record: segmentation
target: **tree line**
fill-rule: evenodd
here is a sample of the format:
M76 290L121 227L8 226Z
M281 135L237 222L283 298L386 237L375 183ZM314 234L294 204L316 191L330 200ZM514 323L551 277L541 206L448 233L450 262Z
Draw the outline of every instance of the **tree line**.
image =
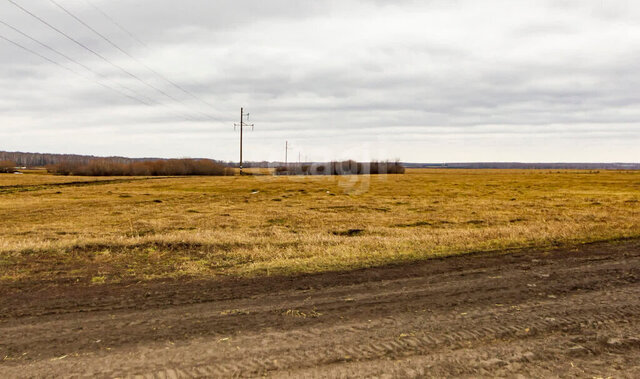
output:
M69 162L79 164L87 164L91 161L97 159L108 159L115 162L128 163L138 161L145 161L157 159L158 158L136 158L114 157L103 158L87 155L65 154L32 153L18 152L10 152L0 151L0 161L9 161L13 162L19 167L44 167L48 165L53 165L65 162Z

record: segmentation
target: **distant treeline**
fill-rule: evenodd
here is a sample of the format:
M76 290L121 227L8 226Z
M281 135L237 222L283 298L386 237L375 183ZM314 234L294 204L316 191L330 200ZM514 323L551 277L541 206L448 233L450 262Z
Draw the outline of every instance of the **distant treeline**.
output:
M363 163L350 160L348 161L323 163L303 164L293 164L285 166L280 166L275 169L275 175L356 175L379 174L404 174L405 169L400 162L369 162Z
M86 163L68 161L64 161L56 164L45 166L50 173L61 175L94 176L189 176L193 175L218 176L234 175L234 169L217 162L211 160L199 159L174 159L158 160L138 161L123 163L115 159L93 159Z
M8 160L9 161L15 162L18 167L43 167L49 165L53 165L65 162L80 164L87 164L91 161L97 159L108 159L115 162L124 163L138 162L143 161L158 160L158 158L136 158L114 157L98 157L85 155L63 154L28 153L20 152L6 152L0 151L0 161Z
M475 163L404 163L405 167L410 168L439 168L474 169L550 169L595 170L636 170L640 169L640 163L532 163L510 162L477 162Z

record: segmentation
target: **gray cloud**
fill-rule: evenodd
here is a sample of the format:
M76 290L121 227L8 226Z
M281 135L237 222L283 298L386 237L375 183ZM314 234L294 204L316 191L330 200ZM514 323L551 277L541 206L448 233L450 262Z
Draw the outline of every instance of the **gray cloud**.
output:
M57 0L134 56L211 105L197 101L121 53L44 0L24 0L23 5L146 82L181 100L178 104L50 30L6 2L0 2L0 18L88 66L101 75L96 76L0 25L0 33L83 74L79 77L0 40L0 149L135 156L201 156L236 160L237 138L232 126L241 105L247 107L258 128L247 136L247 159L281 159L285 138L311 159L356 158L398 158L411 161L497 160L572 161L640 161L636 146L640 140L640 95L636 89L640 81L640 6L630 1L422 1L359 0L310 2L288 0L198 1L139 0L135 1L90 0L133 33L144 45L128 36L84 0ZM151 99L155 105L146 107L96 84L95 80L141 99ZM203 112L214 116L210 121L200 117Z

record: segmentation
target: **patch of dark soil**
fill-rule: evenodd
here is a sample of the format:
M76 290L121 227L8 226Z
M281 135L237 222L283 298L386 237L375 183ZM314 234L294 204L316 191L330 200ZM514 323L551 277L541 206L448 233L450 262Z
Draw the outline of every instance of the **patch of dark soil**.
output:
M349 230L337 231L332 231L331 234L338 236L344 236L351 237L360 235L365 232L364 231L363 229L347 229Z

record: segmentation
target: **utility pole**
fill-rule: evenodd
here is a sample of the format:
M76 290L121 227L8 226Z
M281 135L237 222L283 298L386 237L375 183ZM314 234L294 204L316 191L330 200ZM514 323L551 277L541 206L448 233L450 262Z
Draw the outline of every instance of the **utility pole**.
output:
M288 141L286 141L285 144L285 167L288 167L288 152L290 148L289 147Z
M292 148L288 141L285 141L285 167L289 167L288 162L288 153Z
M239 126L240 130L240 158L239 162L240 170L240 175L244 174L243 173L243 127L246 126L250 126L253 131L254 125L255 124L245 124L244 121L245 112L244 114L244 108L241 108L240 124L234 124L234 129ZM249 116L249 113L246 114L248 120Z

